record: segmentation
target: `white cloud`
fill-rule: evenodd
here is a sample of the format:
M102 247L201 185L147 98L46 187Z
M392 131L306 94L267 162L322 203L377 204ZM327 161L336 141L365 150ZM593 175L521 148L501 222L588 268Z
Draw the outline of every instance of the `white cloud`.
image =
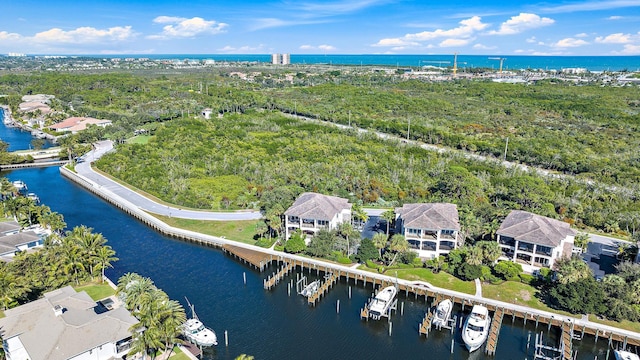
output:
M611 16L606 19L608 20L619 20L623 19L623 16Z
M324 44L316 46L315 46L307 44L299 46L299 49L304 50L321 50L325 52L329 51L333 51L337 50L337 48L331 45Z
M471 48L479 50L492 50L498 48L495 46L489 46L481 44L476 44Z
M544 13L567 13L583 11L587 11L606 10L630 7L636 7L639 5L638 0L607 0L603 1L589 1L578 3L541 8Z
M620 53L620 54L625 55L640 55L640 45L626 44L625 46L624 44L624 48Z
M225 23L220 23L213 20L206 20L200 17L186 18L166 16L158 16L152 21L161 24L170 24L164 26L161 34L147 36L147 38L152 39L189 38L204 34L218 34L225 31L223 30L229 25Z
M259 45L254 47L250 46L244 46L236 47L228 45L218 49L217 50L222 52L229 53L255 53L258 51L264 51L266 47L262 44Z
M55 43L78 44L84 44L110 42L118 42L128 40L136 36L131 26L120 27L120 26L107 29L98 29L91 27L81 27L74 30L66 31L58 28L54 28L41 32L35 34L29 41L48 44Z
M17 41L21 39L22 39L22 36L20 34L14 33L10 33L6 31L0 31L0 41Z
M439 43L440 48L441 47L459 47L468 45L471 41L475 40L474 38L470 39L456 39L450 38L452 39L446 39Z
M614 33L604 37L600 36L595 38L595 42L599 43L608 44L627 44L632 42L632 36L629 34L618 33Z
M565 38L553 44L551 44L551 47L558 48L568 48L584 46L590 44L586 41L581 39L571 38Z
M527 30L547 26L553 24L555 20L545 17L541 17L538 15L530 13L520 13L519 15L513 16L508 20L500 25L500 29L496 31L490 31L489 34L494 35L511 35L520 33Z
M575 37L580 38L585 38L589 36L587 33L578 33L580 34L576 34Z
M527 39L526 40L527 43L536 43L537 41L535 36L533 36Z
M340 15L340 14L351 13L362 9L387 3L390 1L388 0L360 0L356 1L344 0L331 2L327 1L322 1L317 3L301 2L297 7L301 10L317 16Z
M379 40L377 43L372 45L377 47L420 46L421 43L440 38L446 38L440 44L443 46L457 46L455 45L448 45L459 41L461 44L464 39L467 45L471 40L474 34L485 29L490 24L482 23L480 16L475 16L468 19L465 19L459 22L460 26L449 29L439 29L432 31L426 31L418 33L408 34L398 38L387 38Z

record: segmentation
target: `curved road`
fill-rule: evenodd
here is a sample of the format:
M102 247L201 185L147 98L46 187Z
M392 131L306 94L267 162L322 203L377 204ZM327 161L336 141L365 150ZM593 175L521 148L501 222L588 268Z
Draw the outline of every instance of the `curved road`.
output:
M94 171L91 167L91 162L99 158L106 153L113 150L113 143L110 141L101 141L94 144L94 149L82 157L86 161L76 164L75 171L94 183L99 187L104 188L125 199L141 209L149 212L161 215L186 219L207 220L227 221L236 220L256 220L262 218L261 212L257 211L220 212L189 210L160 204L133 191Z

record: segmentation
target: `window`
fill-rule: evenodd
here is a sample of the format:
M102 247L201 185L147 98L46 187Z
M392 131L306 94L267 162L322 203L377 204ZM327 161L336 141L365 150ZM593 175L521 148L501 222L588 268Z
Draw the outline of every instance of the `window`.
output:
M420 248L420 241L418 240L407 240L408 243L410 248L419 250Z
M317 222L318 226L327 226L329 223L329 221L325 220L318 220Z
M539 245L537 245L536 248L536 254L546 255L547 256L551 256L552 254L552 250L554 250L550 247Z
M518 250L520 251L533 252L534 245L530 243L523 242L519 242L518 245Z
M299 222L299 217L297 216L289 216L288 219L289 222L297 222L295 223Z
M513 238L504 236L499 236L499 243L503 245L514 247L515 247L515 241Z

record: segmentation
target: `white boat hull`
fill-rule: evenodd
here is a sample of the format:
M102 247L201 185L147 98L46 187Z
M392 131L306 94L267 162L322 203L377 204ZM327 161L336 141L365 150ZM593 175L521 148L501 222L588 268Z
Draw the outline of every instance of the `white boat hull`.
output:
M616 360L640 360L640 356L636 354L627 351L619 350L615 350L614 352Z
M439 328L444 327L442 326L447 326L452 312L453 304L450 299L446 299L439 303L435 311L434 316L432 320L432 326Z
M471 314L466 318L462 334L462 339L470 353L481 347L487 339L491 322L491 318L488 314L488 310L483 306L479 305L475 305L472 310Z
M397 289L393 286L389 286L379 291L378 293L368 306L368 313L370 318L374 320L378 320L383 317L389 316L390 310L393 306L395 302L395 298L397 294Z

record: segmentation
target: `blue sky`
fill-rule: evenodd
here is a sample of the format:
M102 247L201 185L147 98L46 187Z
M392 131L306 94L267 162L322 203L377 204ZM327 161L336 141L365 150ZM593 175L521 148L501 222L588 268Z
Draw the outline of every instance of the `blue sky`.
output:
M0 6L0 53L57 54L263 54L276 52L298 54L436 54L565 55L640 55L640 0L566 1L551 0L543 1L468 0L450 1L404 0L338 0L334 1L306 0L199 0L183 1L103 0L99 1L61 0L5 0Z

